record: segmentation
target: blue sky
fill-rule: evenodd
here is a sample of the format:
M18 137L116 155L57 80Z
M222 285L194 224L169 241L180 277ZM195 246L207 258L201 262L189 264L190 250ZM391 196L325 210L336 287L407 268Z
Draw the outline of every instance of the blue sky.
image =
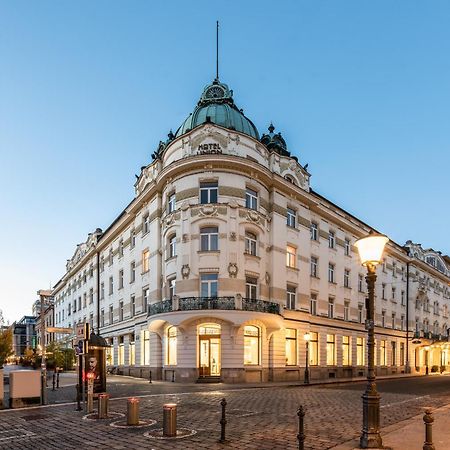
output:
M402 244L408 239L450 254L450 243L448 239L450 143L450 1L284 1L232 1L216 3L209 1L38 1L0 1L0 231L3 241L0 256L0 307L10 322L29 312L37 290L56 282L64 272L65 262L90 231L109 224L133 196L134 174L151 161L150 155L172 127L174 131L195 105L204 86L214 78L215 20L221 21L221 79L234 90L236 102L263 132L271 120L283 134L292 153L310 166L312 188Z

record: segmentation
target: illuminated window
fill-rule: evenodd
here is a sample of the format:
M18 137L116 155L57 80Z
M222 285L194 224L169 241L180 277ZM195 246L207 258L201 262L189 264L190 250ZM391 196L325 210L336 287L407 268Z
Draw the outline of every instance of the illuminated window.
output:
M286 265L291 268L295 268L296 267L295 262L296 264L296 248L288 245L286 248Z
M357 337L356 347L357 353L357 366L364 366L365 353L364 342L364 338L360 337Z
M311 366L317 366L319 363L319 352L318 333L314 332L310 332L309 351L309 357L310 361L309 362Z
M172 278L168 280L169 290L169 299L173 299L174 296L176 292L176 278Z
M142 336L141 340L142 344L141 361L142 366L143 365L149 365L150 363L150 333L147 329L142 331Z
M149 271L149 256L150 254L148 249L142 252L142 273L145 273Z
M381 340L380 343L380 365L383 366L387 365L387 355L386 342L385 340Z
M351 352L350 337L348 336L343 336L342 338L342 342L343 362L343 366L350 366L351 364Z
M293 329L286 329L286 365L297 365L297 330Z
M326 348L327 354L326 352L327 360L327 365L332 365L330 366L336 365L336 354L335 339L335 335L329 335L328 333L327 338L327 343Z
M397 342L393 341L391 343L391 364L392 366L396 366L397 364L397 348L396 343Z
M130 336L129 349L129 365L135 365L135 338L134 334L131 334Z
M124 340L123 336L119 336L118 358L118 364L120 365L124 365Z
M258 327L249 325L244 327L244 364L249 365L260 365L260 331Z
M177 331L176 327L170 327L167 331L167 364L170 365L176 365L177 363Z

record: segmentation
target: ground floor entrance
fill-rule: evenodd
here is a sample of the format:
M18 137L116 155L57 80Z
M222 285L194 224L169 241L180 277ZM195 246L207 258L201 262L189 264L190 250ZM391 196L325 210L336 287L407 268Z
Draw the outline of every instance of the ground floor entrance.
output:
M221 341L220 334L221 332L220 325L214 324L207 324L199 327L199 344L198 349L199 371L199 378L210 377L220 377L221 373L220 369L221 367Z

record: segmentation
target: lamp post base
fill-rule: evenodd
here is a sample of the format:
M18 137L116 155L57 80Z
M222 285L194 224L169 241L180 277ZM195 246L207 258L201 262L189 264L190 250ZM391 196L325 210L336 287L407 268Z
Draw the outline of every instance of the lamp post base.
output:
M362 396L363 402L363 428L360 440L360 448L366 449L368 448L372 449L383 448L382 440L380 432L380 418L379 414L380 410L380 395L375 391L374 384L372 384L372 390L364 393Z

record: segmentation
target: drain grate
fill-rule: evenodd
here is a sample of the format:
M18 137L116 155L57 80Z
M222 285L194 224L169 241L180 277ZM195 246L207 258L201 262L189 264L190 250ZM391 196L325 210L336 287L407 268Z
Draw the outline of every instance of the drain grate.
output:
M35 415L30 415L22 416L21 419L28 421L40 420L47 419L52 416L41 414L33 414Z

